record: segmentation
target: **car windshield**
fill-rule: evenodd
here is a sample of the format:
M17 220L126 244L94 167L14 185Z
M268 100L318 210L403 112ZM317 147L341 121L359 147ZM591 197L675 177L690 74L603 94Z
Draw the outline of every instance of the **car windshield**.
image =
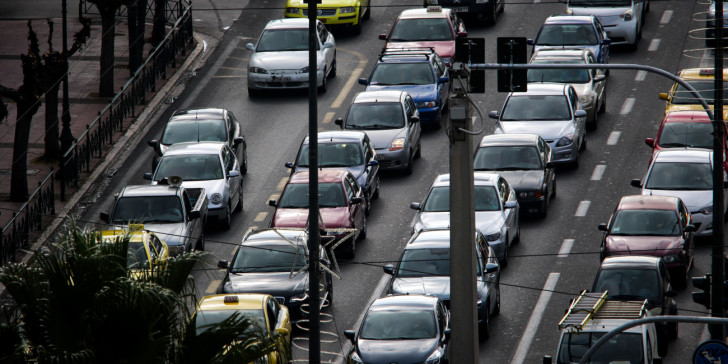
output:
M405 126L403 110L401 104L397 103L358 103L352 104L347 116L345 126L348 129L370 129L374 130L383 129L399 129Z
M142 197L125 197L119 198L116 202L113 214L113 224L146 223L178 223L183 222L182 206L179 197L175 196L144 196Z
M669 210L653 210L641 209L639 210L621 210L617 212L610 230L610 234L615 235L646 236L678 236L681 234L680 221L675 211Z
M714 80L686 80L686 82L694 88L708 104L713 104L715 95ZM678 85L670 101L673 104L699 104L699 102L688 89L679 84ZM724 103L728 104L728 98L724 98ZM724 95L728 95L727 89L724 89Z
M593 25L589 23L582 24L548 24L544 25L541 32L535 42L536 45L545 46L580 45L595 45L598 43L596 34Z
M662 286L658 272L651 269L635 269L622 268L618 269L602 269L599 273L594 284L594 292L607 292L607 298L611 299L632 300L642 300L647 299L656 302L661 302L660 289Z
M542 170L542 163L536 146L490 146L478 148L474 160L474 170Z
M649 175L645 184L645 189L682 190L708 190L712 189L712 169L710 163L691 163L669 162L654 163Z
M225 121L221 119L210 119L208 120L202 119L200 120L195 120L173 121L167 124L161 139L161 143L165 145L169 145L177 143L188 142L203 142L207 141L218 142L223 142L227 141Z
M417 63L379 63L375 68L372 74L370 84L375 85L423 85L434 84L435 80L432 65L428 62L419 62Z
M496 189L492 186L476 186L474 188L475 211L496 211L500 210L500 205ZM450 210L449 201L449 186L439 186L431 189L429 194L422 209L423 212L447 212Z
M520 121L559 120L571 120L571 114L567 98L562 95L512 95L508 99L501 116L501 121Z
M264 329L266 326L265 318L262 309L228 309L226 310L201 310L196 313L195 318L196 331L198 335L228 319L235 313L248 316L256 323L259 329ZM249 326L245 333L252 333L257 327Z
M308 29L268 29L263 32L256 48L256 52L290 51L308 51ZM316 42L317 50L319 49L318 42Z
M128 245L127 256L127 267L131 269L146 269L150 268L149 263L149 259L145 248L143 242L134 241L130 241Z
M548 82L565 83L582 84L590 82L589 70L585 69L529 69L527 72L527 82ZM537 60L532 62L532 64L584 64L580 61L561 61L548 59L546 60Z
M352 143L323 143L319 140L318 149L318 166L323 168L332 167L350 167L363 165L363 158L361 145ZM304 144L301 148L296 165L298 167L309 167L309 144Z
M360 338L368 340L406 340L435 338L437 333L436 322L432 311L416 310L374 310L369 312L362 326Z
M711 123L693 122L671 122L665 124L658 140L658 146L665 148L676 147L687 147L712 149L713 145L713 127Z
M429 41L449 41L454 40L454 35L449 22L446 18L417 18L413 19L400 19L396 24L392 32L388 41L394 42Z
M284 208L308 208L309 204L309 183L297 183L287 185L281 197L279 207ZM346 196L340 183L319 183L319 207L323 208L330 207L347 207L347 202Z
M231 267L232 273L290 272L291 270L298 271L306 265L306 251L304 246L295 247L289 244L271 244L265 245L257 244L253 246L242 245Z
M154 181L159 181L165 177L174 176L181 176L183 181L197 181L223 179L224 177L220 156L216 154L202 154L198 155L165 155L160 161L157 167L154 177Z
M631 7L631 0L569 0L569 6L572 7L620 7L618 6Z
M397 270L397 277L403 278L408 277L445 276L449 276L450 272L450 248L422 248L420 249L406 249L403 254Z
M644 364L643 344L641 335L638 333L621 333L608 340L605 344L598 348L586 363L594 364L607 363L619 363ZM562 338L557 356L556 364L565 364L578 363L590 347L606 333L604 332L590 332L586 331L570 333L565 331ZM653 341L652 345L656 345Z

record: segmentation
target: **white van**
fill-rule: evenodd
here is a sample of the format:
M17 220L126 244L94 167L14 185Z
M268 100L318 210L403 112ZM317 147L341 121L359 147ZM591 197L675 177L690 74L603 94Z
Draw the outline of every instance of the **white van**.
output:
M593 15L597 17L606 31L611 41L611 45L625 44L636 50L641 35L644 19L644 14L649 10L649 5L648 0L561 0L566 2L567 6L567 13L574 15Z

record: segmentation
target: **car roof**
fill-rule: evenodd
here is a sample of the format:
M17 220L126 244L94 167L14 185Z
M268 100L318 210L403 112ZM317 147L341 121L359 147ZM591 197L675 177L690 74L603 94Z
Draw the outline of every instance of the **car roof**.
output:
M575 58L580 59L584 59L586 53L591 53L591 51L587 49L543 49L535 51L531 59L531 60L545 58L573 59Z
M672 111L668 113L664 118L665 122L695 122L708 123L712 122L709 116L706 111L686 110L680 110L678 111Z
M631 256L615 256L607 257L602 261L600 269L615 269L626 268L649 269L657 269L661 257L649 256L629 255Z
M286 18L284 19L278 19L272 20L267 23L265 27L266 30L273 29L301 29L299 28L308 29L309 27L309 22L308 18Z
M712 159L712 151L705 149L665 149L657 151L654 160L656 162L672 162L695 163L710 163Z
M245 234L242 243L246 243L248 241L255 241L272 240L276 239L284 241L283 239L307 241L306 229L302 228L265 228L263 229L253 229Z
M483 185L490 186L495 185L495 182L499 179L499 174L490 172L474 171L474 185ZM446 186L450 186L450 174L439 174L436 178L432 185L433 187Z
M421 230L415 233L405 247L406 250L411 247L414 249L434 247L449 247L450 243L450 229L434 229L432 230Z
M678 76L683 79L693 80L706 79L714 79L714 68L686 68L679 71ZM728 70L724 69L724 77L728 77Z
M644 209L659 210L676 210L677 206L678 198L673 196L643 195L631 195L622 197L618 205L618 210L640 210Z
M227 110L220 108L205 108L203 109L183 109L175 111L171 117L170 122L174 121L185 120L208 119L223 119L224 115L227 111Z
M508 96L518 96L522 95L526 96L531 94L544 95L565 95L565 90L571 86L569 84L557 83L529 83L527 92L511 92Z
M438 299L438 297L428 295L409 294L405 295L392 295L378 298L373 301L368 311L389 310L403 310L418 309L422 310L429 309L433 309Z
M318 182L323 183L340 182L343 177L349 172L343 169L330 168L318 169ZM294 173L290 177L288 183L292 184L297 183L309 183L309 170L303 170Z
M130 185L123 188L123 197L138 197L161 196L177 196L179 187L177 187L166 185Z
M413 48L385 48L379 56L377 64L382 63L430 63L430 59L436 56L436 53L432 47L417 47Z
M198 306L198 310L230 310L253 309L263 309L265 300L270 295L264 294L256 294L252 293L250 294L221 294L206 296L201 299ZM238 302L224 302L225 298L229 296L232 297L237 297Z
M493 134L484 136L480 142L479 147L492 146L529 145L536 145L539 139L539 135L535 134L515 133L511 134L505 133L507 134Z
M363 91L356 94L352 103L364 103L387 102L400 102L400 100L404 98L407 93L406 91L392 90L381 90L377 91Z
M580 16L572 15L552 15L545 20L544 25L549 24L568 24L589 23L593 23L596 18L592 15L578 15Z
M327 131L318 133L318 143L339 143L343 142L354 143L362 143L366 136L366 132L356 131L349 131L344 130L340 131ZM304 140L303 144L309 144L309 136L306 136Z
M186 142L184 143L176 143L171 145L165 154L165 156L178 155L205 154L218 154L220 150L226 143L222 142Z
M412 9L403 10L400 14L398 18L401 19L406 19L429 18L447 18L451 9L447 8L441 8L441 12L435 11L428 11L428 8L418 8Z

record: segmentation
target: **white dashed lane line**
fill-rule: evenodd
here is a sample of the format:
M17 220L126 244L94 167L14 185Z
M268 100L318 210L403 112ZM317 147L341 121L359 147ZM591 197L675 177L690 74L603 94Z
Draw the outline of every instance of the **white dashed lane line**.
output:
M652 52L657 51L661 42L661 39L657 38L656 39L652 39L649 45L647 50Z
M625 100L620 111L620 115L625 115L629 114L634 106L635 102L635 98L630 97L630 98L625 99Z
M572 248L575 241L574 239L564 239L564 240L560 249L557 257L562 258L564 258L568 256Z
M661 18L660 23L662 25L668 24L670 21L673 14L673 10L665 10Z
M587 213L590 205L590 201L585 200L580 202L577 208L575 215L577 217L582 217L586 216Z
M601 180L604 174L607 165L601 164L598 165L596 165L592 174L591 179L593 181L597 181Z
M647 71L641 70L637 72L635 79L635 81L644 81L647 75Z
M607 140L607 145L616 145L618 142L621 135L621 131L612 131L609 136Z
M533 310L515 353L511 361L511 364L519 364L524 363L529 350L543 317L546 308L549 302L558 281L560 273L552 272L549 275L537 302Z

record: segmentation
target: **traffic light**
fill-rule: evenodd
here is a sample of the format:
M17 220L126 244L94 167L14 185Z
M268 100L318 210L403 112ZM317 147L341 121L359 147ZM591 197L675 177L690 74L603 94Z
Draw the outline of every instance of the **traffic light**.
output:
M694 302L704 305L706 308L711 309L711 274L707 274L703 277L693 277L692 282L693 286L703 291L701 292L692 292L692 297Z
M499 64L524 64L528 62L527 57L527 40L523 37L497 37L497 60ZM523 92L527 91L527 69L514 70L506 69L504 70L498 70L498 92Z

